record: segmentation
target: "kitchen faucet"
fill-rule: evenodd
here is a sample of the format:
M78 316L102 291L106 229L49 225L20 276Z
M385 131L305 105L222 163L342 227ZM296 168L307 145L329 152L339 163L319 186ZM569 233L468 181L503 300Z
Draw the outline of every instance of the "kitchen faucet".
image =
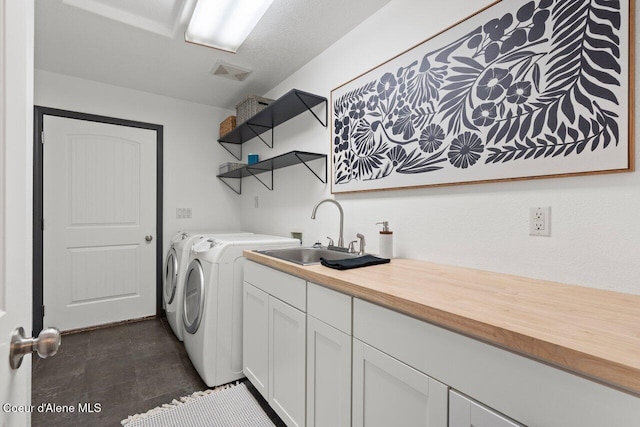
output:
M312 212L311 219L316 219L316 212L319 206L327 201L336 205L339 211L340 217L340 229L338 242L336 247L342 248L344 247L343 232L343 227L344 215L342 207L337 201L333 199L328 198L322 200L315 205Z

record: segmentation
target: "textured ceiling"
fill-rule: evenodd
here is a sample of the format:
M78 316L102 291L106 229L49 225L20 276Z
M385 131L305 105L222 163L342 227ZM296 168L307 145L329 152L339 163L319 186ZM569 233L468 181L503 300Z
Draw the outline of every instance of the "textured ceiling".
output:
M248 94L264 94L390 1L385 0L276 0L236 54L216 50L184 42L183 37L189 14L194 5L193 0L36 0L35 66L39 69L225 108L233 109L238 101ZM243 81L235 81L213 76L209 70L219 61L254 71Z
M123 0L62 0L62 4L78 7L87 11L149 31L169 37L175 37L179 29L189 18L194 7L196 0Z

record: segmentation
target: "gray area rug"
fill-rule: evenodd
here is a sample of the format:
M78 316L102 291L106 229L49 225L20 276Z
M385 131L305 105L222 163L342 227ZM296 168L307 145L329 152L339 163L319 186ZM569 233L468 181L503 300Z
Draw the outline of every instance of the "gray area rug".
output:
M145 413L131 416L120 422L124 427L273 427L273 423L243 383L199 392L153 409Z

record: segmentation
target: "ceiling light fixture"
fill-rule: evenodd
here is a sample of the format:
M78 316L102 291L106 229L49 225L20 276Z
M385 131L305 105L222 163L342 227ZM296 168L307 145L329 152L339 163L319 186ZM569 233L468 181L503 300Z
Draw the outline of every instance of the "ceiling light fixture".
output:
M274 0L198 0L185 34L186 41L211 47L235 53L271 5Z

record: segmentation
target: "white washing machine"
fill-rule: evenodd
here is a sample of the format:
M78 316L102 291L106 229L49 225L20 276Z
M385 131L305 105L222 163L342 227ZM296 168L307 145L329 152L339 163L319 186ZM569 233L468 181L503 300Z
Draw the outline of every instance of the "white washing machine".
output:
M182 304L184 277L189 260L189 253L193 244L204 238L220 236L248 236L254 233L236 231L226 232L199 232L181 231L172 237L170 248L165 259L164 279L163 288L163 304L166 314L168 322L177 338L181 341L183 341Z
M300 246L300 240L257 234L252 236L245 236L202 239L192 247L189 265L185 275L183 320L184 324L184 344L191 361L205 383L210 387L220 385L243 377L242 368L242 317L243 251L249 249L270 249Z

